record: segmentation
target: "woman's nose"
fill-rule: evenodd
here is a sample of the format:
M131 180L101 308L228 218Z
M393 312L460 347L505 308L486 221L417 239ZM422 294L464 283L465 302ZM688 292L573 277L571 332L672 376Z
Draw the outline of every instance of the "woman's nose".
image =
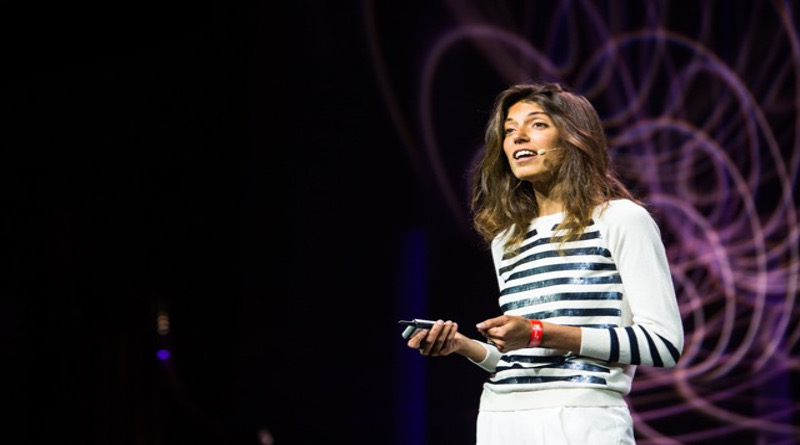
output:
M529 137L527 133L527 130L523 128L523 129L518 129L515 135L514 142L517 143L523 143L529 141Z

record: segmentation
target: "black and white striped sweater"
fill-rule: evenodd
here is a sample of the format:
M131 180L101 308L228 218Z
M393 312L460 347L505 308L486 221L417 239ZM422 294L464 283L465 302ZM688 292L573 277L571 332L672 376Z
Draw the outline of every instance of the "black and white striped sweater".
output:
M500 235L493 243L492 252L500 290L499 302L502 313L582 328L581 351L567 351L544 348L524 348L502 354L492 346L482 343L489 353L480 366L492 373L485 384L481 404L481 410L515 410L567 404L574 406L619 405L624 403L622 396L630 391L633 376L637 365L668 367L676 365L683 347L683 329L667 259L658 226L645 209L629 200L616 200L595 210L591 223L579 239L562 244L554 229L562 221L563 213L535 218L518 253L508 254L503 251L504 237Z

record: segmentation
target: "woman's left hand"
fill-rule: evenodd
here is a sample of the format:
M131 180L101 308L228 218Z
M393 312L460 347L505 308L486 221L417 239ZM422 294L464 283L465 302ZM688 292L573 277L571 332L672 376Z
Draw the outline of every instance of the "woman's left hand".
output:
M530 336L532 328L528 319L524 317L504 315L483 321L476 326L480 333L487 339L488 343L495 345L500 352L507 352L526 347L530 340Z

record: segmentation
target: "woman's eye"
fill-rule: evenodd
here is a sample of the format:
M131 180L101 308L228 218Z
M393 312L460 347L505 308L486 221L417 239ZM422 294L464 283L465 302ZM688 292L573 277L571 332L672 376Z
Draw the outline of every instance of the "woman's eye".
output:
M512 128L507 128L504 130L504 134L508 135L509 134L513 133L514 129Z
M534 124L533 122L533 127L538 128L546 128L547 126L547 124L543 122L535 122Z

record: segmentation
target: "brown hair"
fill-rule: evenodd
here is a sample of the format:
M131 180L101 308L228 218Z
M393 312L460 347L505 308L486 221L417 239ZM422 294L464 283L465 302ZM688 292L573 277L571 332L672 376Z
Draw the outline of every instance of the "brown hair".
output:
M596 110L585 97L573 93L558 83L531 83L511 86L497 95L485 133L485 146L482 156L472 171L472 197L471 204L474 227L487 243L506 230L511 229L504 248L508 251L516 250L522 242L528 225L539 213L538 205L531 185L516 178L511 170L503 150L504 124L509 107L521 101L536 103L550 116L559 134L558 147L562 148L562 160L556 167L555 176L559 182L556 188L557 198L564 204L565 218L556 230L565 232L562 243L578 238L590 221L594 208L612 199L625 198L636 201L613 172L604 130Z

